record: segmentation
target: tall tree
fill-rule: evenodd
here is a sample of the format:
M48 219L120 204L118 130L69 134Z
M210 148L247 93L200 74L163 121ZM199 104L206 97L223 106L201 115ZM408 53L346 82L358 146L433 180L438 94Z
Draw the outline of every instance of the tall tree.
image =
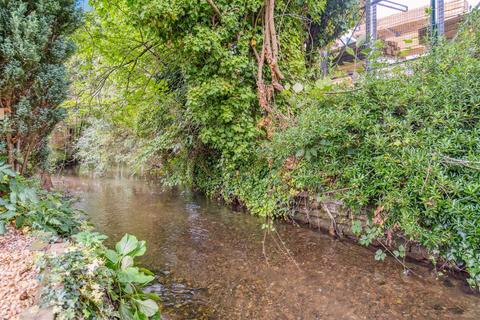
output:
M65 113L60 106L66 97L68 86L67 72L64 64L74 52L75 47L74 42L68 38L81 25L82 15L74 0L0 0L0 108L4 109L6 116L0 124L0 154L6 154L9 164L18 171L23 173L29 168L39 167L45 170L46 150L46 139L57 123L64 117Z

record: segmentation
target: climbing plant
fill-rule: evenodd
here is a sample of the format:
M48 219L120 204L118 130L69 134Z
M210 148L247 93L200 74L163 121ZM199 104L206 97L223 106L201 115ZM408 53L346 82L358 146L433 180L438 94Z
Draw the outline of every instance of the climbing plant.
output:
M109 120L133 129L132 134L140 140L146 151L141 153L143 160L156 162L157 171L182 172L183 180L196 181L192 177L198 174L208 176L210 172L236 169L249 162L259 141L270 136L274 124L286 112L296 112L296 107L288 104L281 94L284 88L306 77L307 71L305 43L310 39L312 23L327 24L325 31L315 33L315 43L327 43L351 25L346 22L354 10L354 1L275 1L269 0L213 1L162 0L150 1L107 1L97 0L92 2L94 9L89 18L85 29L77 35L83 49L79 55L89 63L81 65L95 86L86 91L99 99L93 100L86 96L80 97L83 106L88 105L86 113L101 109ZM79 88L86 88L85 77L76 82ZM334 6L333 2L342 4Z

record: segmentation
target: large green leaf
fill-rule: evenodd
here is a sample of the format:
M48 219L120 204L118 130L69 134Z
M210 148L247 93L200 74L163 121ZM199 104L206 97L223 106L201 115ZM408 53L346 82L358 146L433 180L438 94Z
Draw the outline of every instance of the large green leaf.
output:
M139 241L137 245L136 249L129 253L129 256L135 257L144 255L146 251L146 242L144 241Z
M141 273L137 267L129 267L124 270L118 272L118 280L122 283L132 283L145 284L153 280L154 276L147 275L142 272Z
M120 257L116 251L109 249L108 248L105 252L105 255L108 260L115 264L119 262L120 258Z
M140 311L147 316L150 317L157 313L158 311L158 306L156 302L150 299L146 299L148 300L135 300L136 303Z
M133 251L137 249L138 241L136 237L128 234L125 234L121 240L117 243L115 247L118 253L122 255L126 255Z
M10 211L10 210L0 214L0 220L8 221L9 220L16 216L16 212L14 211Z
M125 303L121 303L119 309L119 313L120 319L125 320L134 320L135 318L134 313L132 310L130 305Z
M130 256L126 256L122 258L121 265L121 269L124 270L128 268L133 266L134 262L132 257Z

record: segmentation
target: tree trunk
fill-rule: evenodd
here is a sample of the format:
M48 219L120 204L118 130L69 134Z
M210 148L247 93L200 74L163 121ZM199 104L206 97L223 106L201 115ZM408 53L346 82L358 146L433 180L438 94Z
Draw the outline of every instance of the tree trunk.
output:
M49 172L45 170L44 170L40 173L41 185L42 189L46 190L47 191L51 191L53 187L53 183Z
M8 164L13 168L11 169L15 170L14 165L15 165L14 150L14 144L12 141L12 137L10 133L9 133L6 135L7 145Z

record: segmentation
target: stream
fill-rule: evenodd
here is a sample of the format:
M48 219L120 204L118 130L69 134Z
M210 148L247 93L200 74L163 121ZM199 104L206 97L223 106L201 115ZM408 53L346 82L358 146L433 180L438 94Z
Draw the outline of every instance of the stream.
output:
M57 187L66 189L80 198L77 206L86 212L97 229L109 236L108 244L116 243L126 232L135 235L138 239L147 241L147 254L138 260L157 274L156 281L147 289L160 295L163 319L437 319L480 319L480 297L469 290L464 281L445 276L439 277L429 268L417 265L409 265L415 274L404 275L403 266L390 257L380 263L374 260L374 253L367 249L351 243L332 239L328 236L312 230L280 222L275 225L277 232L264 238L261 220L242 212L238 212L198 194L182 191L164 190L159 186L148 181L120 178L94 178L71 176L61 176L54 181Z

